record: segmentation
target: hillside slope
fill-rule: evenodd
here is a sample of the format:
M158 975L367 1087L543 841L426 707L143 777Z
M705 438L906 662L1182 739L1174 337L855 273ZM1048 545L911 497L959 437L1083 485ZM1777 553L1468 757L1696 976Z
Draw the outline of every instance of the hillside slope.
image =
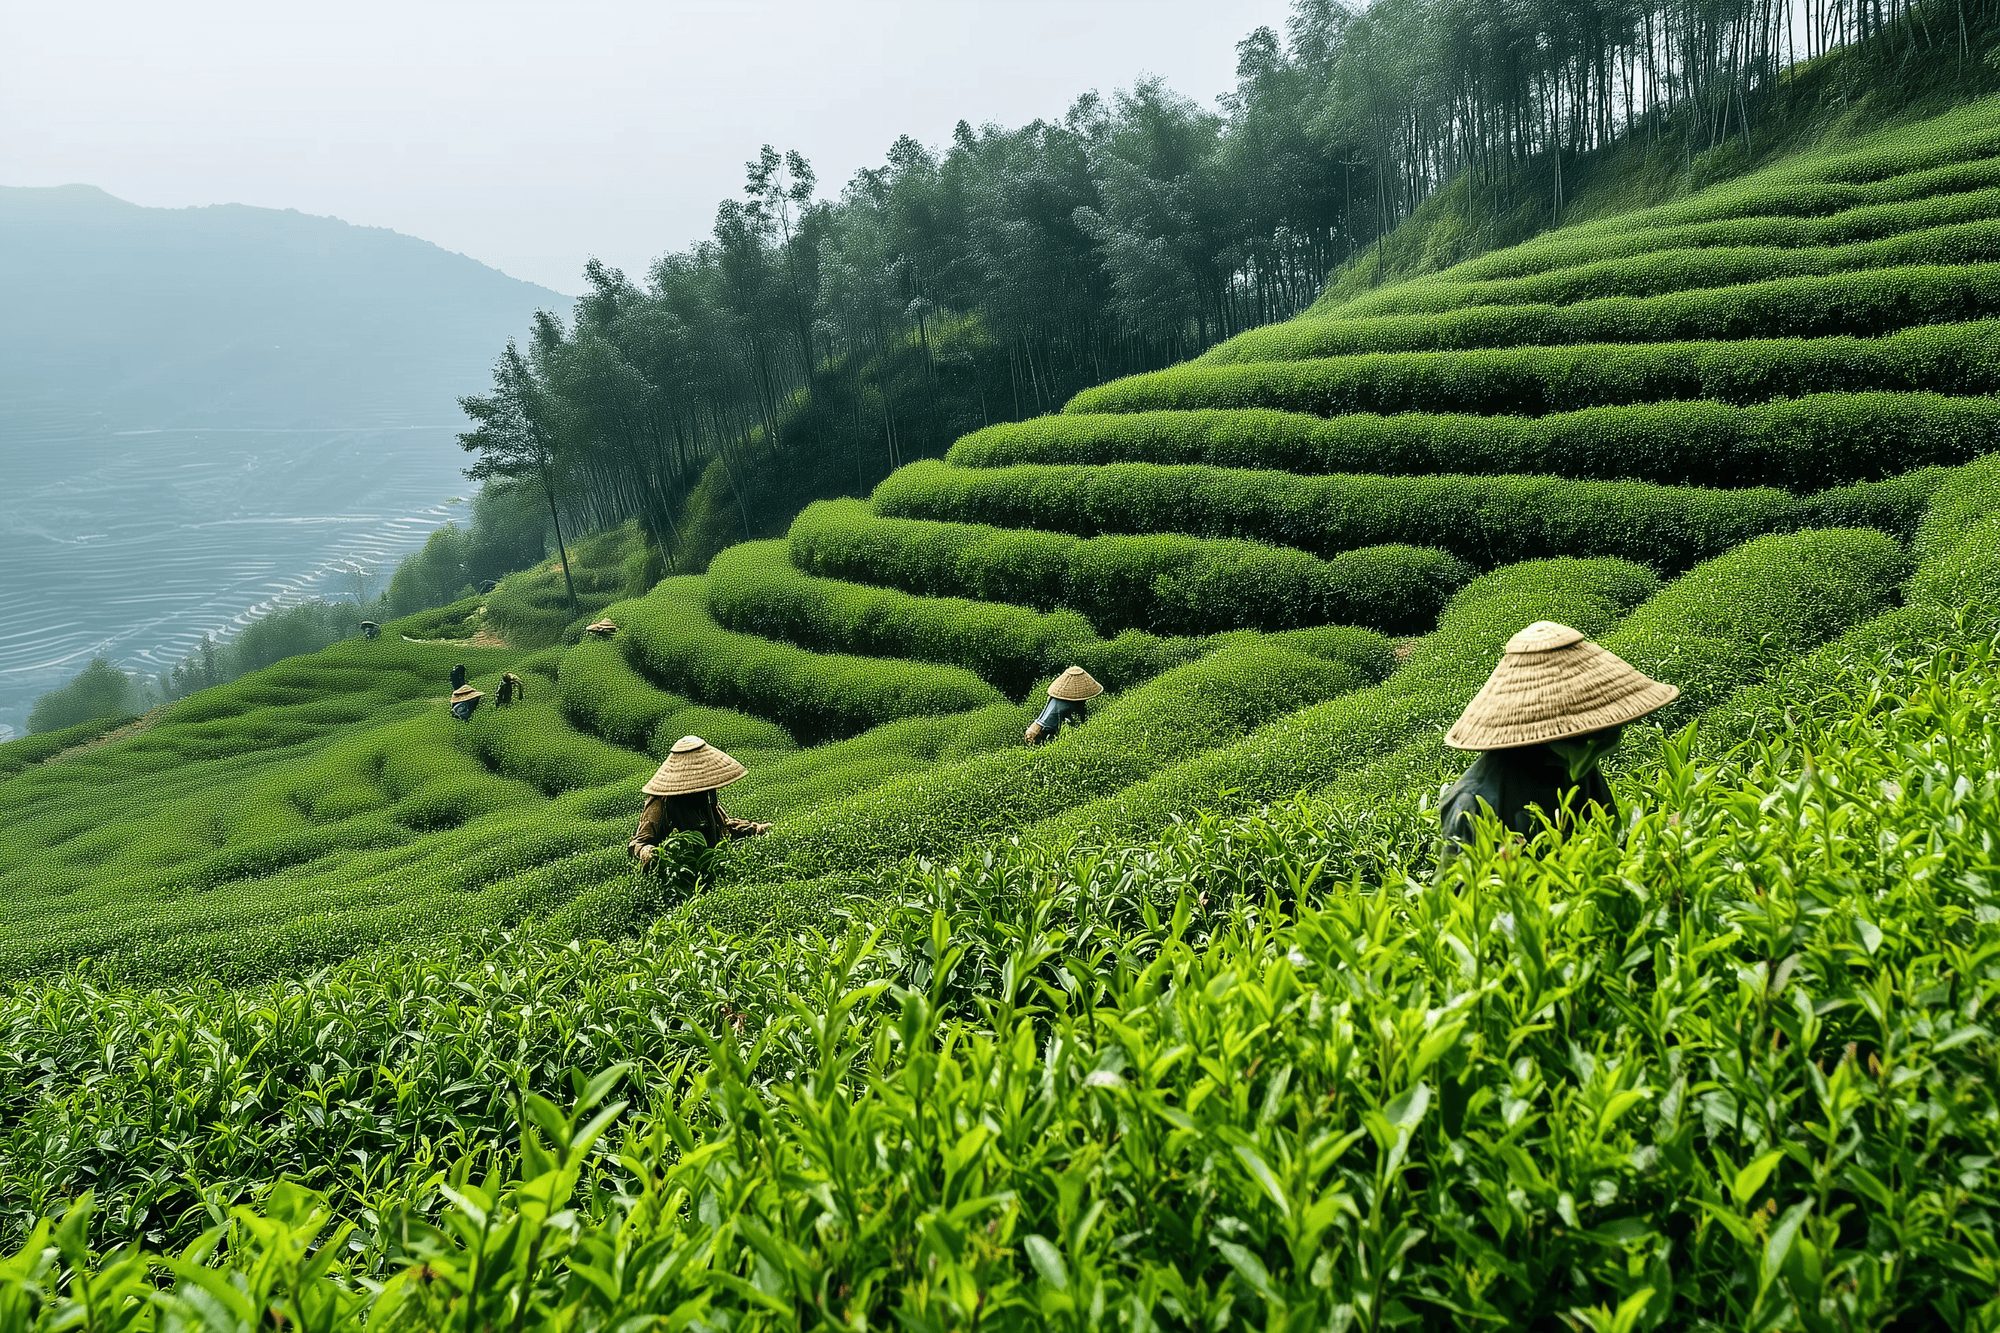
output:
M887 479L870 499L811 506L782 543L750 544L609 610L619 637L535 654L385 640L342 646L189 700L147 735L0 785L0 815L15 833L0 858L0 967L19 976L96 958L135 980L195 971L246 978L304 969L369 947L559 909L553 930L617 931L657 910L659 886L634 877L621 854L637 781L677 735L699 732L750 763L731 809L778 825L770 837L720 853L694 913L750 921L808 913L857 877L1008 834L1059 845L1094 828L1129 837L1331 783L1436 783L1449 773L1436 739L1515 628L1544 616L1577 624L1686 692L1668 727L1899 603L1911 558L1904 549L1957 469L1995 444L1991 348L2000 319L1990 231L2000 224L2000 102L1986 101L1916 127L1790 161L1686 201L1570 230L1235 339L1191 364L1086 391L1061 414L983 430ZM1047 676L1074 660L1110 688L1091 726L1035 752L1017 743ZM438 702L453 659L487 687L508 667L530 679L527 705L453 724ZM104 812L166 799L173 809L136 835ZM472 632L464 607L436 622Z

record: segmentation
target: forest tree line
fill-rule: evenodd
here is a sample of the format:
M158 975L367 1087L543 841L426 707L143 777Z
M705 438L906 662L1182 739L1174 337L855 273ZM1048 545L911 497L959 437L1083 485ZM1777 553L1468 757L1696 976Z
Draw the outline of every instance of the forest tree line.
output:
M828 200L805 157L766 146L748 166L742 197L722 201L710 236L657 260L641 280L593 260L570 318L543 312L523 347L506 349L491 393L464 401L476 426L461 442L483 456L472 476L534 479L554 519L588 530L635 518L657 550L702 560L719 544L773 530L817 494L863 491L903 462L942 451L963 430L1055 410L1080 387L1177 361L1245 328L1292 316L1312 303L1333 269L1382 238L1442 185L1465 174L1487 182L1533 179L1560 213L1566 160L1669 123L1694 152L1744 136L1787 68L1839 48L1872 41L1916 60L1968 59L2000 14L2000 0L1387 0L1362 8L1334 0L1297 0L1283 34L1261 27L1238 43L1237 85L1212 111L1152 80L1108 97L1084 94L1061 117L1014 128L960 122L948 144L934 148L905 136ZM705 513L714 533L684 532Z

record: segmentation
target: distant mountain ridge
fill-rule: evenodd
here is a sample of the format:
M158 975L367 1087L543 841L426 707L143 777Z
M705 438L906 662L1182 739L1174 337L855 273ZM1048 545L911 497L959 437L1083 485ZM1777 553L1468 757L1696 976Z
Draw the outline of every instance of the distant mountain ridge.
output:
M375 412L405 418L414 410L442 424L455 418L455 395L476 390L506 337L523 329L536 307L562 309L567 298L412 236L297 212L230 204L174 209L142 207L85 184L43 188L0 188L0 410L30 406L80 408L120 425L289 427L359 423Z

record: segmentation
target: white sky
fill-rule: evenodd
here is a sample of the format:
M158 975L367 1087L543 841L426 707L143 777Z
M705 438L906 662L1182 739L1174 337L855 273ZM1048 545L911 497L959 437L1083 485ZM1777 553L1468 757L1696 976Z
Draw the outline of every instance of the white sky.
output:
M593 253L639 277L651 258L708 233L718 199L740 192L744 164L764 142L806 153L829 196L859 167L877 165L899 132L942 145L957 119L1013 125L1062 113L1078 93L1126 87L1148 73L1206 104L1233 85L1236 42L1261 23L1282 29L1288 0L695 0L514 3L509 0L255 0L0 0L0 185L94 184L135 203L166 206L235 202L324 214L416 235L564 293L579 290L582 262Z

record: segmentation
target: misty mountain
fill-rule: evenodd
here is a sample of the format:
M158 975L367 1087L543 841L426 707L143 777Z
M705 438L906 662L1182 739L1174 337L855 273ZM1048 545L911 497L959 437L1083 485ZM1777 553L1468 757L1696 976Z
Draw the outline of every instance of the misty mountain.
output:
M439 420L454 416L454 395L477 390L507 335L520 333L537 306L561 310L566 298L414 237L295 212L234 205L168 209L134 206L88 185L0 189L0 407L65 405L142 426L355 424L358 413L431 408Z

